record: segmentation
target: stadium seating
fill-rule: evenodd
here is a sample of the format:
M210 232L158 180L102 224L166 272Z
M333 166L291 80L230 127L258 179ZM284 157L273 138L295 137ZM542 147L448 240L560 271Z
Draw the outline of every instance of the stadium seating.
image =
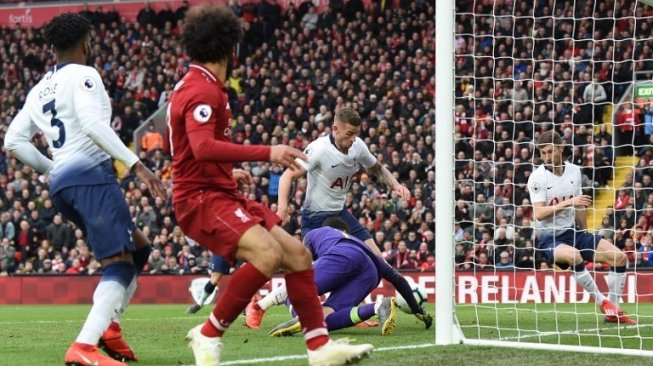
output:
M357 13L354 6L319 14L317 26L301 22L307 7L289 8L284 14L276 7L239 9L247 21L245 37L233 75L228 82L235 124L233 136L236 143L270 144L285 143L301 148L325 131L336 108L350 103L360 111L364 120L363 137L380 161L388 165L416 196L404 205L379 183L362 174L354 184L346 206L371 229L381 244L388 246L387 259L392 264L416 270L433 270L428 258L432 254L434 223L434 84L435 46L434 6L426 2L411 2L402 9L382 9L377 4ZM157 15L157 19L138 17L143 22L119 23L115 13L86 11L96 27L93 37L93 64L100 72L113 103L114 113L111 126L126 143L131 143L134 130L166 101L172 88L188 69L188 63L178 43L178 22L183 12ZM33 172L3 150L0 159L0 231L0 273L17 274L94 273L102 269L94 259L82 232L66 221L59 223L48 195L48 177ZM120 179L134 219L152 241L157 258L152 258L147 273L205 273L208 265L208 254L199 247L190 245L177 225L170 203L152 199L135 179L127 176ZM0 27L1 100L0 120L3 132L23 103L28 90L53 63L49 49L43 42L38 29ZM242 189L249 197L276 207L275 185L280 172L268 163L242 165L253 173L255 184ZM139 156L170 186L171 168L165 150L149 148ZM304 194L301 183L293 196L292 221L283 228L296 235L299 227L297 213ZM33 142L46 155L48 148L40 135ZM405 243L409 254L397 253L401 242ZM82 267L69 270L78 261Z

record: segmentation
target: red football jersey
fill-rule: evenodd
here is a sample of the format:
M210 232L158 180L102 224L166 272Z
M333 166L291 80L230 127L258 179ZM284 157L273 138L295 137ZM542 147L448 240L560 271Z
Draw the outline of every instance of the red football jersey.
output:
M194 153L190 136L203 136L226 142L231 142L230 120L231 115L226 88L217 77L204 67L192 64L189 71L175 87L168 106L166 119L170 141L170 151L173 158L173 200L183 200L194 191L204 189L216 189L224 191L234 191L238 188L232 174L232 163L198 159Z

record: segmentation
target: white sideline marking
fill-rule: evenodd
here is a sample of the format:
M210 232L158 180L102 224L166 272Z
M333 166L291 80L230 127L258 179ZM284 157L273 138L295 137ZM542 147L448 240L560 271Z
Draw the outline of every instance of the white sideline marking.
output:
M505 337L498 338L500 340L506 341L511 340L518 340L530 338L548 337L552 336L565 335L592 335L600 331L608 331L621 329L624 330L629 329L648 328L653 327L653 324L642 324L640 325L626 325L619 327L612 327L592 328L576 330L557 331L541 332L533 330L524 330L524 332L534 332L533 334L517 336ZM610 335L602 335L606 337L610 337Z
M224 366L235 365L250 364L254 364L286 361L293 360L303 359L307 358L306 354L299 355L278 356L265 358L245 359L221 362L220 364ZM415 349L431 347L435 347L435 344L431 343L421 344L399 346L385 347L375 348L373 352L382 352L402 350L409 349ZM183 366L194 366L194 364L189 364L187 365L180 365Z

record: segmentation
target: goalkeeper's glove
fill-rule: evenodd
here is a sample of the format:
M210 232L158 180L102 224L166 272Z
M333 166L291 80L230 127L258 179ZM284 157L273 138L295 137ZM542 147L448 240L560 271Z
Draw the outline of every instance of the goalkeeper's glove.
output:
M432 325L433 323L433 319L431 315L422 307L420 313L415 313L414 315L421 321L425 324L425 329L429 329Z

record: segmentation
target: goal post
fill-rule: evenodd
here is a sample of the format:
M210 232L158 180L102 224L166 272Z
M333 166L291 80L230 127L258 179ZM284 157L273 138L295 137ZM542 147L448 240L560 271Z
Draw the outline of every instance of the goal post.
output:
M437 121L453 121L454 115L454 64L453 60L454 48L454 31L455 0L437 0L436 5L436 133L435 159L438 163L436 170L436 211L436 299L436 344L441 345L453 344L460 341L460 332L454 321L454 263L452 259L454 254L453 245L438 245L438 243L453 243L454 208L454 193L453 189L454 173L454 147L452 138L454 131L454 123L437 123Z
M438 0L436 4L436 162L436 313L435 344L440 345L461 344L653 357L653 201L653 140L653 21L653 1L621 0L562 1ZM615 305L629 314L638 324L611 323L577 282L572 270L558 268L541 249L526 182L541 161L534 143L537 136L550 128L561 132L566 159L582 168L582 192L593 197L593 204L586 211L588 232L600 234L615 244L628 258L624 292ZM614 299L614 278L606 267L587 259L585 264L604 297Z

